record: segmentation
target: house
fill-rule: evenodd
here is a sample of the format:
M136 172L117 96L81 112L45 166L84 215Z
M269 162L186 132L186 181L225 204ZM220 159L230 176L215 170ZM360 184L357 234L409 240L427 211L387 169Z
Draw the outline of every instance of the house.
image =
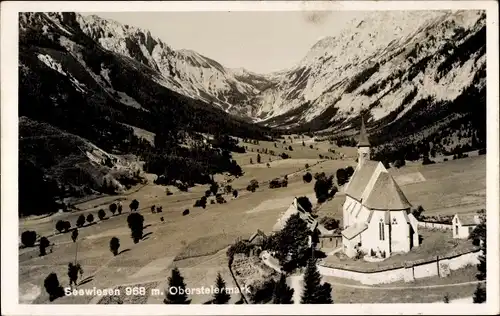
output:
M469 235L480 222L479 215L463 215L455 214L452 221L453 229L453 238L466 239L470 236Z
M262 246L264 241L266 237L265 233L259 229L248 239L248 241L249 243L256 246Z
M362 120L358 146L358 163L353 174L344 189L346 198L342 207L343 215L342 246L345 254L350 257L356 256L358 249L369 254L373 251L386 257L395 252L407 252L419 245L418 226L418 220L410 213L411 205L398 185L381 162L370 161L370 145L363 120Z
M292 203L289 207L280 217L276 223L273 227L273 231L277 232L282 230L286 223L289 218L293 215L298 213L301 219L305 221L310 231L313 232L315 231L318 225L317 221L309 212L305 211L303 207L297 202L297 198L295 197Z
M329 230L325 228L322 224L317 225L318 237L318 246L320 249L323 248L329 248L334 249L342 245L342 236L338 229L333 230Z

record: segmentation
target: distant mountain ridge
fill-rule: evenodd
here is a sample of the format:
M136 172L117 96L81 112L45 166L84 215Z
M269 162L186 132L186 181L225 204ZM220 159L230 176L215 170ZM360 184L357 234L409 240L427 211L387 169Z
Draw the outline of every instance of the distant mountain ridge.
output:
M441 100L453 100L471 81L475 74L485 66L485 14L481 11L410 11L398 12L386 11L367 14L348 23L338 35L323 38L314 45L306 56L294 68L269 75L261 75L242 69L230 69L211 59L189 50L175 50L147 31L94 16L75 15L82 30L104 48L133 58L161 73L162 77L159 83L177 92L219 107L228 112L273 126L288 128L306 124L315 129L323 129L340 124L345 127L363 111L368 111L373 120L377 121L397 112L409 111L419 100L429 96ZM446 61L472 42L473 47L467 50L467 60L460 59L460 63L445 66Z

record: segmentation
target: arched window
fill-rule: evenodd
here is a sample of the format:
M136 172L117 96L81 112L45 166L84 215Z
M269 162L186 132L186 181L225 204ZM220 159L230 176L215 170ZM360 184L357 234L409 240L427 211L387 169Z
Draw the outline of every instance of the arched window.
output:
M385 240L384 224L382 220L382 218L379 223L379 239L381 240Z

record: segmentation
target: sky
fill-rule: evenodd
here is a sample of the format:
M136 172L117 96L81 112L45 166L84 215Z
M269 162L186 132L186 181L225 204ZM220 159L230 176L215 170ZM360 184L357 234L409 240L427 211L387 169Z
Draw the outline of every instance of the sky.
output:
M214 60L229 68L243 68L258 73L267 73L287 69L297 64L317 41L324 37L334 35L342 29L346 22L363 13L352 11L308 12L298 11L278 12L274 11L260 12L238 11L240 12L91 12L82 14L95 14L103 18L112 19L118 22L148 30L155 36L161 39L168 45L175 49L190 49Z

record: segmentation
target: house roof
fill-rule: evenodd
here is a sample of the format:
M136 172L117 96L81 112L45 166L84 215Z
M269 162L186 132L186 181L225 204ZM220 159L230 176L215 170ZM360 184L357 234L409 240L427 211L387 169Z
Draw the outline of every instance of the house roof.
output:
M247 241L252 242L255 240L256 242L260 242L266 237L265 233L258 229L249 239L249 240ZM259 237L261 238L256 238Z
M363 192L374 173L377 167L378 162L368 160L357 166L350 180L346 186L344 190L346 195L348 195L357 200L361 200Z
M479 216L475 215L458 215L457 213L456 217L457 216L462 226L474 226L479 224L480 223Z
M314 231L317 228L318 224L317 220L311 216L311 214L305 211L299 203L297 203L297 198L294 198L294 200L287 210L284 212L273 227L273 231L280 231L285 225L288 219L294 214L298 213L300 218L305 221L310 231Z
M363 204L370 209L389 210L405 210L411 208L411 205L400 188L388 172L380 172L367 198Z
M351 239L357 236L368 228L368 225L365 223L356 223L342 231L342 235L348 239L350 240Z
M360 132L358 140L358 147L370 147L370 144L366 130L363 117L361 117L361 125Z

